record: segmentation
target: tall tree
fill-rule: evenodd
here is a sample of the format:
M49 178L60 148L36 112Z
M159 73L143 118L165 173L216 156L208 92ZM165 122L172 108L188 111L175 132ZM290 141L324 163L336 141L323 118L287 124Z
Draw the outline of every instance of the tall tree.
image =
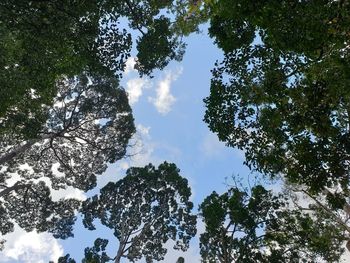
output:
M0 205L1 209L0 222L0 233L4 234L13 230L14 223L28 231L32 230L53 232L56 237L65 238L72 235L72 225L75 220L74 212L79 206L79 202L75 200L60 200L56 202L52 201L50 194L50 188L55 190L64 189L69 186L86 191L96 186L96 175L103 173L109 164L124 157L129 140L135 130L132 114L125 91L119 87L115 78L93 77L85 74L74 78L62 78L57 84L58 94L54 101L53 106L44 108L47 120L38 130L38 138L23 141L14 134L0 134Z
M310 191L314 193L323 191L328 187L342 188L344 195L348 197L349 175L349 125L350 121L349 108L350 104L349 81L350 60L349 45L350 5L348 1L257 1L249 4L245 1L236 0L232 1L204 1L210 20L210 34L225 54L223 62L216 65L211 83L211 94L205 101L207 108L205 119L212 131L216 133L221 141L244 150L246 154L246 164L273 177L282 174L287 181L307 185Z
M98 219L104 225L113 230L115 236L119 242L118 249L113 257L107 256L106 249L109 241L101 238L96 239L93 247L85 249L85 257L82 262L106 262L113 261L119 263L122 257L134 262L144 257L147 263L164 259L167 250L163 245L170 240L176 241L174 248L184 251L188 248L190 239L196 234L196 216L191 213L193 205L189 200L191 192L186 179L179 175L179 170L175 165L164 162L157 168L150 164L142 168L132 168L128 169L124 178L115 183L111 182L101 189L100 194L87 199L84 203L82 209L84 216L83 223L90 231L95 229L94 221ZM69 255L61 259L69 260Z
M203 262L220 262L224 263L239 262L320 262L338 262L344 250L342 244L346 237L345 233L329 215L324 213L324 209L312 208L312 212L306 213L299 209L290 207L287 196L280 194L274 194L259 185L252 188L250 192L234 188L229 189L226 193L220 195L215 192L208 196L200 206L200 213L205 224L205 231L200 237L200 251Z

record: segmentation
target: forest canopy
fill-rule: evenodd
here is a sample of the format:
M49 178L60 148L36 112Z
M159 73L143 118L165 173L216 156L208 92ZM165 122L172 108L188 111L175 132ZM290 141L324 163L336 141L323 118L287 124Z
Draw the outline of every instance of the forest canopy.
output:
M47 232L60 239L73 238L75 221L81 217L83 226L89 230L95 230L101 225L109 229L118 242L118 248L112 253L107 248L111 241L100 236L85 250L83 262L120 262L124 258L132 262L143 259L149 262L165 260L167 241L175 242L175 249L185 251L193 244L189 241L196 235L197 217L205 227L199 237L200 255L203 262L339 262L346 248L350 250L349 202L350 138L350 4L347 0L323 1L165 0L91 0L46 0L24 1L5 0L0 2L0 231L2 236L13 231L17 225L26 231ZM204 121L212 132L227 146L243 150L245 157L244 165L268 181L279 180L278 190L257 183L248 187L229 185L224 193L213 192L199 203L198 212L191 198L191 189L175 164L164 161L158 166L128 167L125 177L97 188L97 179L111 165L125 157L136 128L134 117L127 93L121 85L127 61L135 51L135 69L141 77L153 78L154 72L165 69L172 60L181 61L185 53L187 35L198 32L203 28L208 28L208 35L222 52L222 59L216 62L211 72L210 92L204 100L205 110ZM87 194L87 200L71 198L53 199L52 192L71 187ZM57 260L61 263L74 263L74 259L68 254ZM203 178L215 175L203 174ZM185 262L181 256L177 262Z

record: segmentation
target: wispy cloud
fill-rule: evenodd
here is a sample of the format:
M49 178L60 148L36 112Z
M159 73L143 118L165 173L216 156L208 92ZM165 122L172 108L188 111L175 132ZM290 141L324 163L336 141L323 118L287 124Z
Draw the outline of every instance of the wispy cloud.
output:
M171 93L171 86L172 82L176 80L181 74L182 72L182 68L179 69L175 71L170 71L166 72L164 78L159 80L157 84L156 94L155 98L150 97L149 100L155 106L157 110L160 114L165 115L170 112L172 107L176 100L176 99Z
M137 131L133 139L134 142L130 152L129 151L130 156L129 163L130 166L137 166L139 167L147 165L149 163L157 163L160 161L154 156L155 144L152 140L150 133L151 127L147 126L147 127L141 124L136 124Z

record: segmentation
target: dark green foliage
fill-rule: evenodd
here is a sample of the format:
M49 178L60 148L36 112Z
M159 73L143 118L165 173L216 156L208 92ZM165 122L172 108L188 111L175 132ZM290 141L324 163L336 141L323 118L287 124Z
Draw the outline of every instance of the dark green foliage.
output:
M288 182L307 185L312 192L320 192L326 187L341 187L346 193L349 185L349 140L350 68L348 47L349 43L350 5L345 1L256 1L252 3L238 1L209 1L207 8L211 15L210 34L224 51L225 57L222 63L218 63L212 72L211 93L205 101L207 108L205 119L211 130L217 134L220 140L225 142L230 146L246 150L246 164L273 177L280 174L284 175Z
M6 209L4 212L4 217L2 220L7 219L5 223L13 225L14 221L23 229L29 232L35 229L39 232L47 231L52 233L54 237L64 239L73 236L72 231L76 218L75 213L80 204L79 201L72 199L68 199L60 200L55 202L51 199L49 186L48 188L43 181L37 182L39 183L29 182L25 185L22 181L17 183L17 188L6 195L1 203ZM2 234L10 231L2 226L0 230Z
M34 137L36 133L35 126L39 126L45 119L41 116L42 104L50 105L57 91L55 82L63 75L70 77L86 71L104 75L113 75L111 70L119 71L123 69L125 61L129 55L131 44L130 35L114 26L113 21L100 20L101 16L106 15L107 10L97 1L17 1L7 0L0 3L0 58L2 67L0 71L0 80L2 84L0 95L0 117L2 121L0 128L1 133L9 129L30 138ZM28 121L26 116L32 116ZM104 41L108 44L101 45Z
M66 200L52 201L50 187L55 190L64 189L69 186L86 191L96 186L96 176L104 172L108 163L114 163L125 155L128 142L135 130L132 114L125 91L119 87L119 81L122 76L126 61L131 55L132 44L136 42L139 48L137 65L141 74L150 74L156 68L163 68L173 59L180 59L182 53L177 51L182 45L176 35L170 20L177 11L177 3L170 1L86 0L47 0L25 1L5 0L0 2L0 204L0 233L5 234L12 231L15 222L26 230L49 231L56 237L65 238L72 235L72 226L75 220L74 214L79 206L79 202L75 200ZM130 34L136 30L142 34L134 41ZM168 7L169 12L159 15ZM121 26L126 20L129 25Z
M102 224L113 230L116 237L119 241L119 248L115 257L117 263L124 256L133 262L144 257L148 263L157 260L162 260L167 251L163 246L168 240L176 241L175 249L187 250L190 239L196 234L196 216L190 213L194 205L189 200L191 192L186 180L179 175L179 171L176 166L165 162L156 169L151 164L143 168L130 168L124 178L115 183L111 182L101 189L101 193L88 199L83 205L84 225L91 230L95 229L94 220L99 219ZM85 253L86 260L90 259L103 260L108 258L104 251L108 240L96 239L94 248L86 248Z
M150 74L154 67L162 69L168 64L170 60L176 59L177 60L181 60L184 52L184 46L181 46L179 41L174 36L170 28L170 19L163 16L153 22L152 26L147 33L141 37L137 44L137 48L139 52L139 55L137 59L136 69L142 74ZM176 50L175 47L179 47L179 50Z
M108 244L108 240L99 238L97 239L96 239L94 243L94 247L85 249L85 258L81 261L84 263L103 263L108 262L113 259L108 256L105 251L106 247ZM101 253L101 255L98 254Z
M59 258L57 262L58 263L76 263L76 262L75 260L70 258L70 254L66 254L65 256ZM49 263L53 263L55 262L51 262Z
M200 207L200 213L205 224L206 230L200 237L200 251L203 262L223 262L227 263L236 262L320 262L321 258L327 262L339 262L339 258L343 252L342 244L345 239L344 233L330 215L315 207L312 213L304 213L298 209L288 208L287 197L281 194L276 195L259 185L252 188L250 193L234 188L221 195L214 192L204 200Z

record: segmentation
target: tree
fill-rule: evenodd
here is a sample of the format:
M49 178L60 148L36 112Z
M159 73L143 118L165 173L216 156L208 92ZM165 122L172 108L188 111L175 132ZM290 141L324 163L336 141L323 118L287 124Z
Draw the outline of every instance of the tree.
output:
M96 175L103 173L109 164L124 157L129 140L135 130L132 114L125 91L119 87L116 79L95 77L84 74L74 78L63 78L57 82L58 94L54 101L53 106L44 108L47 120L38 130L38 138L23 141L14 134L5 134L0 136L0 208L1 212L0 221L0 233L5 234L12 231L15 222L25 230L49 231L53 233L55 237L66 238L72 235L72 226L75 220L75 213L80 205L79 201L71 199L65 199L54 202L51 197L50 188L55 190L64 189L69 186L86 191L96 186Z
M213 132L217 133L220 140L233 147L238 147L246 152L246 163L250 167L274 177L281 175L289 182L307 185L311 193L319 193L328 188L342 188L344 196L348 196L349 176L349 107L350 103L349 82L349 41L350 5L347 1L257 1L248 4L244 1L205 1L205 6L210 18L210 34L218 45L224 52L225 57L222 63L218 63L213 71L210 96L205 99L207 110L204 118Z
M141 34L136 35L138 53L137 67L141 74L149 74L156 68L162 69L173 59L181 59L183 52L183 44L175 34L170 21L171 16L159 15L165 8L176 12L176 4L171 1L131 1L127 0L119 1L112 0L100 1L95 0L89 1L82 0L74 1L41 0L25 1L6 0L0 2L0 62L2 66L0 70L0 80L1 84L0 95L0 133L16 133L26 139L35 137L37 130L46 120L42 112L42 105L50 106L57 92L56 81L64 76L71 78L86 72L91 75L98 75L102 77L120 77L130 54L133 41L130 33L136 30ZM121 20L126 18L130 26L121 27Z
M175 165L165 162L157 168L150 164L142 168L133 167L127 170L125 177L115 183L111 182L100 190L100 194L87 199L84 203L82 209L84 226L90 230L96 229L94 223L97 218L104 225L113 230L114 236L119 240L119 247L114 257L107 256L106 250L109 240L100 238L96 239L93 247L85 249L85 257L82 262L107 262L111 261L118 262L124 257L133 262L144 257L148 263L154 260L162 260L167 251L163 245L169 240L177 241L174 248L185 251L188 247L190 239L196 234L196 216L191 213L193 205L189 200L191 192L186 179L179 176L179 170ZM64 259L68 260L69 254Z
M300 209L291 207L285 194L274 194L260 185L251 188L251 193L233 187L221 196L215 192L208 196L200 206L200 213L205 224L205 231L200 237L200 251L203 262L221 262L225 263L238 262L319 262L323 259L327 262L338 262L343 251L342 244L345 238L344 231L334 222L333 218L324 213L323 209L313 208L312 212L306 213Z

